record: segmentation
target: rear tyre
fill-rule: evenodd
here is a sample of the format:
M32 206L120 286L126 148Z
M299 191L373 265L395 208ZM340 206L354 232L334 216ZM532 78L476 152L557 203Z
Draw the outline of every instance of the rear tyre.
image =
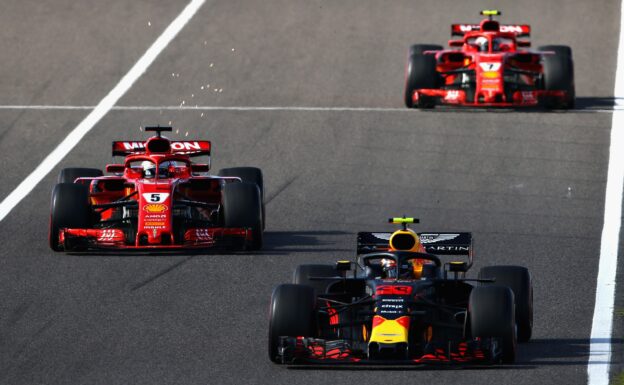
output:
M572 109L575 105L575 91L574 68L571 48L567 46L555 45L538 47L540 51L550 51L556 53L553 55L543 55L543 89L549 91L566 91L566 97L564 101L557 99L548 99L546 102L546 108L565 109Z
M515 316L517 328L518 342L528 342L532 336L533 318L533 292L531 276L527 268L519 266L489 266L481 269L479 273L479 279L495 279L495 283L482 285L490 285L505 286L510 288L514 294L515 310Z
M310 337L315 337L314 315L316 304L316 300L314 289L310 286L290 284L283 284L276 287L272 293L269 318L269 345L268 349L269 357L274 363L282 363L278 358L279 336L288 336L295 337L299 336Z
M227 183L222 192L222 213L225 227L243 228L251 228L252 234L252 241L247 247L252 250L258 250L262 247L263 241L262 215L260 191L257 184L244 182L238 183ZM236 248L242 245L235 245Z
M508 287L498 286L480 286L473 289L469 298L469 313L472 336L482 338L493 338L500 342L501 348L501 361L504 363L513 363L515 359L517 342L516 333L514 300L513 293Z
M265 212L264 189L263 176L262 172L259 168L253 167L235 167L233 168L229 168L221 169L218 173L219 176L231 176L240 177L243 182L253 183L257 184L260 190L261 199L262 205L262 229L265 230L265 219L266 217Z
M65 168L61 170L58 176L57 183L73 183L77 178L88 177L98 177L103 176L102 170L91 168Z
M416 106L413 102L413 95L415 90L426 88L438 88L438 75L436 71L436 60L434 55L426 55L418 52L414 47L421 47L425 45L415 45L410 48L410 52L407 63L404 99L406 107L411 108L417 107L422 108L432 108L435 104L433 99L423 96L420 97ZM426 50L424 48L421 52ZM411 53L413 49L414 53Z
M60 183L55 186L52 192L50 221L49 234L49 244L52 250L57 251L63 251L64 247L59 244L59 231L63 228L89 228L91 224L91 212L89 202L89 194L88 187L80 184L66 183Z
M330 280L314 280L310 277L335 277L339 275L334 265L326 264L305 264L303 265L299 265L294 272L293 277L293 283L296 284L306 285L314 288L317 294L321 294L325 293L328 286L331 282Z

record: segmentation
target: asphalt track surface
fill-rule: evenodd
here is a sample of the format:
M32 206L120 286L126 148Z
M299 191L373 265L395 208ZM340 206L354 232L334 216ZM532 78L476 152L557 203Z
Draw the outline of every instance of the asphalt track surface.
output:
M0 384L314 384L445 383L586 384L587 360L604 205L620 5L618 1L500 1L494 5L505 12L502 21L531 23L534 44L569 44L574 49L579 110L562 113L458 110L410 111L401 109L405 51L410 43L446 43L450 23L478 21L478 10L495 6L485 1L394 1L227 0L207 2L117 105L123 106L211 106L358 107L390 110L294 111L114 110L108 113L64 160L0 224ZM273 286L289 280L296 264L351 258L357 230L387 230L386 217L404 214L420 217L420 231L472 231L476 239L476 270L490 264L524 264L532 271L535 290L534 341L519 347L518 365L474 370L296 370L273 365L267 358L268 303ZM214 168L253 164L264 169L267 200L266 249L253 255L68 255L51 253L46 243L50 193L61 166L103 167L110 159L110 140L145 138L139 126L170 123L176 128L172 138L212 139ZM1 86L0 105L96 105L188 3L184 1L4 1L0 18ZM4 170L0 175L1 200L88 114L89 110L0 109L0 150ZM615 315L613 372L621 370L622 311ZM619 288L615 310L624 306Z

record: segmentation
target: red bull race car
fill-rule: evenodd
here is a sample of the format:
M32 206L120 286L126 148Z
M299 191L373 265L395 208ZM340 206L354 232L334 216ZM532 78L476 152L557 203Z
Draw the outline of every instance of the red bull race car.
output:
M161 135L172 127L146 127L144 131L157 133L146 141L115 141L112 145L113 156L125 156L124 163L106 165L107 177L100 169L78 168L66 168L61 171L52 193L49 238L50 247L55 251L82 251L94 249L143 250L199 249L220 246L228 248L254 250L261 248L264 228L263 177L260 168L244 167L221 169L217 176L209 174L211 145L210 141L172 141ZM207 163L194 163L191 158L200 156L207 157Z
M479 24L452 24L451 31L452 36L462 36L457 40L449 40L450 49L445 49L441 46L429 44L415 44L410 47L407 60L404 98L407 108L432 108L438 104L478 107L541 107L559 109L575 108L575 94L574 68L571 48L563 45L551 45L539 47L537 51L529 51L530 41L526 40L530 35L530 26L522 24L501 24L492 18L502 14L496 10L485 10L480 13L488 17Z
M481 268L478 278L467 278L466 273L474 263L471 233L416 233L406 225L419 221L415 218L391 218L390 222L402 224L402 228L394 232L362 232L358 234L357 261L339 261L334 265L315 264L298 266L294 273L293 284L281 284L275 288L271 297L269 328L269 358L276 364L339 364L396 364L400 365L514 363L517 344L531 339L533 323L533 290L529 270L520 266L493 266ZM461 256L460 260L442 261L451 256Z

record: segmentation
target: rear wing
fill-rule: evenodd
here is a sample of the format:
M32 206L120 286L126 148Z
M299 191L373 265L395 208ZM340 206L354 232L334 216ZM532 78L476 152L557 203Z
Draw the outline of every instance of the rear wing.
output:
M511 33L518 37L530 37L531 30L530 25L518 24L500 24L499 28L499 32L506 33ZM467 33L472 32L478 32L481 28L479 24L451 24L451 36L463 36Z
M171 141L170 144L172 154L186 155L191 156L210 156L211 150L211 141ZM146 142L142 141L112 141L112 152L113 156L124 156L145 153L145 148Z
M468 232L447 232L443 233L418 233L421 242L427 253L438 255L468 256L471 260L473 249L472 234ZM357 255L381 251L387 251L389 247L389 241L393 232L358 232L357 239Z

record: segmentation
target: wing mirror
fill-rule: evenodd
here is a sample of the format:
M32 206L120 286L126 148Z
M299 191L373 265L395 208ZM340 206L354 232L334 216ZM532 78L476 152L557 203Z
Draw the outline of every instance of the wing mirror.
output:
M464 43L464 41L462 40L449 40L448 43L449 46L452 47L462 47Z
M345 277L346 277L346 273L350 270L351 270L351 262L347 260L336 261L336 269L340 276Z
M116 174L120 174L124 172L125 168L126 167L122 164L110 164L106 166L106 172L109 173Z
M529 47L531 46L531 42L529 41L517 41L516 43L518 47Z
M194 173L205 173L209 172L210 166L207 164L192 164L191 167L191 172Z

